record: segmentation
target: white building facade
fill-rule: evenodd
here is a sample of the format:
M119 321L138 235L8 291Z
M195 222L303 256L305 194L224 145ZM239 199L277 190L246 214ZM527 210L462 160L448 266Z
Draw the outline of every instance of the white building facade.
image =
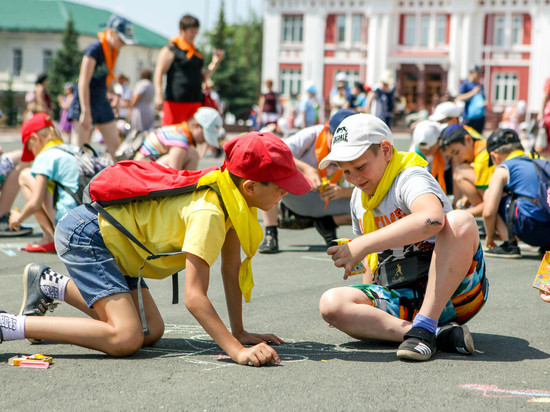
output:
M496 120L505 107L523 100L527 103L527 112L532 115L539 111L542 98L544 81L550 76L550 54L545 43L550 37L550 0L266 0L264 19L263 56L262 79L273 79L276 89L285 95L302 92L304 83L313 82L326 101L337 72L346 71L349 82L358 81L374 87L386 70L393 72L398 92L405 97L408 112L429 108L445 91L456 97L461 82L467 79L470 68L477 64L485 69L483 81L489 104L488 108Z

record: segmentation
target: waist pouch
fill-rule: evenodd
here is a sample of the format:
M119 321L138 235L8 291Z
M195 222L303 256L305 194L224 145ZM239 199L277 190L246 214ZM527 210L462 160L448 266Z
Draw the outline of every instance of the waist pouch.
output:
M430 263L431 261L431 254L416 255L381 264L378 269L378 284L385 287L392 289L415 287L421 286L427 282Z

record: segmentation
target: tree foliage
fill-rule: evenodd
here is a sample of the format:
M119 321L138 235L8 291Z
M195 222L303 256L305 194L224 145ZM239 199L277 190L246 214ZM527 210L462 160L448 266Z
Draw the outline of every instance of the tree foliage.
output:
M9 126L15 126L17 123L17 107L15 103L15 94L12 88L12 82L11 78L8 82L8 89L3 92L2 97L2 106L6 120L6 124Z
M211 49L225 49L225 57L213 75L214 88L226 104L226 110L232 113L239 119L247 119L253 105L257 103L260 89L262 46L262 22L255 16L248 22L227 25L225 21L224 3L222 3L217 24L213 31L206 34L208 45ZM204 60L209 62L209 56Z
M70 82L76 84L78 78L82 56L82 52L78 49L78 33L75 31L72 16L69 15L62 37L62 47L56 51L55 55L50 64L48 75L49 82L48 89L53 97L63 93L65 83ZM52 99L56 104L58 99Z

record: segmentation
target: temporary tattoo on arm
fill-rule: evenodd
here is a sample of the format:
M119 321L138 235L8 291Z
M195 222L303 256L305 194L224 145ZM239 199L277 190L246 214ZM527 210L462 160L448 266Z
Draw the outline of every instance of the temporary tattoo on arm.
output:
M426 224L435 225L442 225L442 223L440 221L436 220L432 221L432 220L428 218L428 220L427 218L425 222Z

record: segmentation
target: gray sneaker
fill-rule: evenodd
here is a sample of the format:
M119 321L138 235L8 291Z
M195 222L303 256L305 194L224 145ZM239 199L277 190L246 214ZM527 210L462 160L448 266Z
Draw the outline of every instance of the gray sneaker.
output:
M35 316L44 316L48 310L53 311L57 305L52 298L50 298L43 294L40 288L40 279L45 270L49 269L48 266L41 264L29 264L24 268L23 279L23 298L22 305L19 312L19 315ZM28 339L29 342L34 343L40 343L42 340L34 339Z

